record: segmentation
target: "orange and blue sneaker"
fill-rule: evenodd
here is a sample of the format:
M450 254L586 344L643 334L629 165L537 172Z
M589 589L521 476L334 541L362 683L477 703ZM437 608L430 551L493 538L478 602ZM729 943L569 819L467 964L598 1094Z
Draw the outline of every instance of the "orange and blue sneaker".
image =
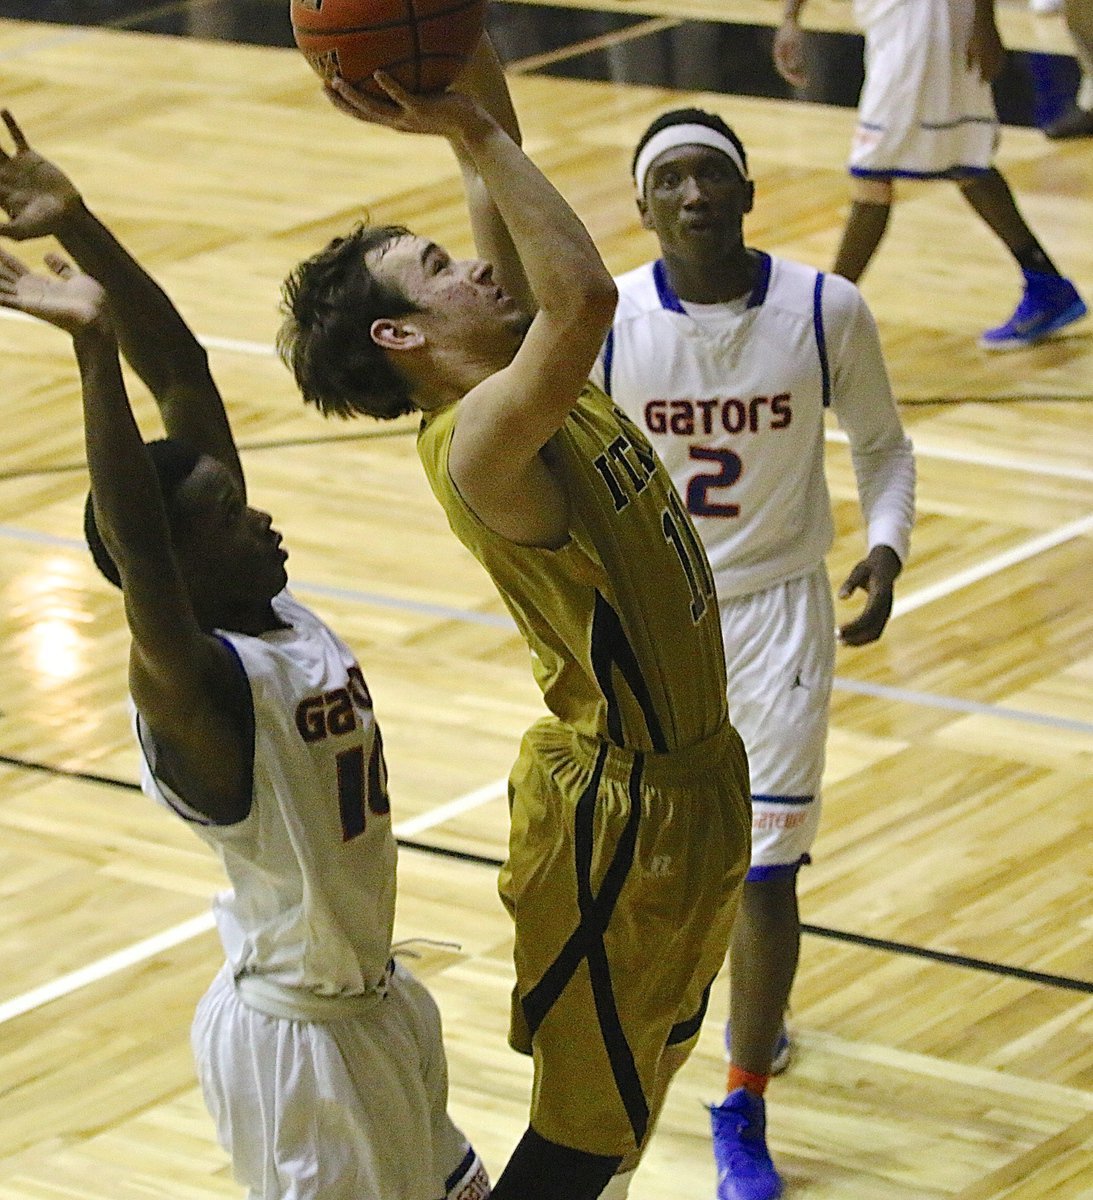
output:
M1013 314L1003 325L985 332L980 339L980 347L989 351L1010 350L1030 345L1043 339L1083 317L1087 311L1086 305L1071 282L1062 276L1024 270L1025 291Z

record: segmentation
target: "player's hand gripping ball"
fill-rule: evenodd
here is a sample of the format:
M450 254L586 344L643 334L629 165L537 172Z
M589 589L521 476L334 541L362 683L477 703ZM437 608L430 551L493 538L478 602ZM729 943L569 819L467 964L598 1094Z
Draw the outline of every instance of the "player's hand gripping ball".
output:
M462 70L483 34L487 0L290 0L290 14L296 44L320 77L327 81L338 75L361 90L387 98L371 78L377 70L385 71L409 92L423 94L443 91Z

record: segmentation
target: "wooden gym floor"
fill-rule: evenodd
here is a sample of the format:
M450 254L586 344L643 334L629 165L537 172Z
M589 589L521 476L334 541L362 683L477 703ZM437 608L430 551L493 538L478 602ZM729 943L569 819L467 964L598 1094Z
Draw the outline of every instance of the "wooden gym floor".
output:
M769 1091L770 1142L793 1200L1071 1200L1093 1196L1093 1007L1090 936L1091 600L1093 320L1041 347L991 359L976 348L977 333L1007 316L1017 298L1017 271L949 187L907 187L887 240L865 281L919 460L919 520L894 619L879 646L840 650L821 835L800 886L807 931L793 1009L798 1061ZM445 147L363 129L328 108L299 55L256 36L270 4L51 2L0 4L0 99L167 287L207 345L235 424L254 497L284 529L295 589L352 641L371 682L387 742L402 856L399 929L444 1010L456 1113L495 1173L525 1125L529 1069L504 1046L511 935L493 888L507 833L502 783L522 730L541 710L522 648L482 573L451 537L420 476L410 424L332 426L302 407L272 351L279 281L294 263L361 215L403 221L462 253L470 252L456 172ZM188 1045L189 1016L221 957L208 913L220 871L190 832L140 797L124 707L126 638L117 597L95 574L79 542L84 474L75 372L65 337L7 314L0 321L0 959L0 1200L208 1200L239 1195L196 1090ZM529 150L586 219L615 271L654 252L636 225L626 170L633 141L656 112L692 100L723 113L745 138L759 189L750 242L826 267L841 230L852 108L709 89L695 74L699 44L759 45L778 14L775 1L603 2L597 7L494 6ZM1006 128L999 162L1049 251L1093 298L1093 186L1089 142L1051 143L1029 126ZM682 1200L714 1193L704 1102L722 1088L723 982L633 1191L635 1200ZM862 547L846 447L832 427L829 470L838 528L830 574L840 580ZM1069 52L1062 23L1012 0L1001 9L1008 44L1023 51ZM850 53L848 0L814 0L814 18ZM150 404L133 388L151 434Z

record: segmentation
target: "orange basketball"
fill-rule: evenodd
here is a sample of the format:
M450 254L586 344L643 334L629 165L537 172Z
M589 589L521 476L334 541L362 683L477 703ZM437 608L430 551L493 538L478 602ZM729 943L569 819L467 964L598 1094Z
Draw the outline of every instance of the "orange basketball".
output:
M315 71L326 80L336 74L366 91L379 92L371 78L376 69L385 71L412 93L439 92L449 85L466 63L483 33L487 0L290 0L290 15L296 43Z

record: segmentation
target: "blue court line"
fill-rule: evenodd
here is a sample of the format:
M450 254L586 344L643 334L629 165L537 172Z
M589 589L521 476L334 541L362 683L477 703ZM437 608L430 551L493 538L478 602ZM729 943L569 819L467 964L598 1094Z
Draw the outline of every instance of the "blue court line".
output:
M894 686L836 677L833 685L836 690L882 698L909 704L1035 724L1051 728L1093 735L1093 723L1035 712L912 690ZM290 581L292 591L329 599L359 603L432 618L455 621L515 632L517 627L507 614L485 612L301 580ZM0 525L0 537L87 553L83 540Z

